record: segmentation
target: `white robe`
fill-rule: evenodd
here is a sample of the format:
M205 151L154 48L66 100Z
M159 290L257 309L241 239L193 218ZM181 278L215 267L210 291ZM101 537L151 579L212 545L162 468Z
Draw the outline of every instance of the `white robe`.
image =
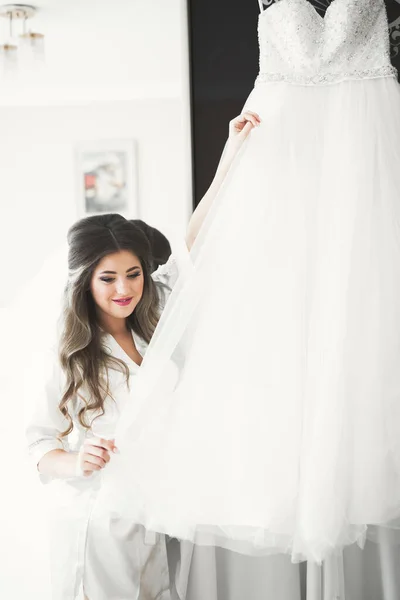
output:
M168 600L172 599L165 536L147 534L142 527L126 521L96 517L96 498L102 482L102 472L95 472L89 477L76 477L60 480L38 474L41 480L46 485L47 509L50 538L50 557L53 600L71 600L79 597L82 592L82 583L89 600L126 600L130 598L140 600ZM135 381L139 368L122 349L111 335L106 335L104 343L111 355L124 361L130 370L130 392L126 384L125 374L110 369L109 378L110 391L113 399L106 399L105 415L97 417L89 433L81 426L77 417L80 401L76 400L73 407L74 432L62 443L58 438L59 433L67 428L67 422L58 408L63 389L63 375L56 353L52 351L41 357L36 366L35 380L41 382L30 400L32 411L27 424L26 433L31 457L36 466L47 452L56 449L78 451L86 437L94 435L111 439L114 433L120 410L124 403L133 401ZM178 276L178 267L175 259L171 258L166 265L159 268L153 275L159 294L162 309ZM178 566L175 592L179 598L184 597L191 550L188 545L182 567ZM146 343L133 333L135 345L141 356L146 352Z

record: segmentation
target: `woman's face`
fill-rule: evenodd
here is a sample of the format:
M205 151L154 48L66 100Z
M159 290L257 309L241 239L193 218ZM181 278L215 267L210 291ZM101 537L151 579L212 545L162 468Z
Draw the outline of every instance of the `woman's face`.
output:
M93 274L90 288L100 319L107 318L125 319L131 315L142 297L144 285L144 276L140 261L132 252L124 250L109 255L103 258L98 265Z

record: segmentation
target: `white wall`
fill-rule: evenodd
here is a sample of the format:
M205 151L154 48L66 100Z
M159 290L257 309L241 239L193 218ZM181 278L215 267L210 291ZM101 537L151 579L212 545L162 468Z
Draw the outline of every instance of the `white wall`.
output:
M191 197L187 190L186 155L182 99L150 99L96 104L80 107L8 107L0 110L0 194L4 230L0 238L0 250L2 257L12 248L13 260L3 263L3 276L15 295L24 287L25 277L35 273L43 260L65 237L66 229L78 218L74 148L78 142L100 139L133 139L137 141L138 159L139 214L131 214L132 218L139 217L160 228L169 236L183 235L191 207ZM29 254L29 271L21 277L21 267L25 262ZM10 302L10 296L0 296L0 304Z
M76 218L76 174L74 170L74 146L81 141L112 139L133 139L137 141L140 213L140 217L162 230L174 241L183 235L191 210L191 194L188 67L185 0L41 0L36 29L46 34L47 67L43 74L15 81L0 80L0 241L1 263L0 288L0 437L2 448L2 469L0 479L0 527L2 543L0 549L0 597L9 600L50 600L46 559L46 533L43 529L43 509L38 481L24 454L22 381L24 362L40 341L32 335L32 330L40 331L40 320L31 307L42 301L46 309L46 289L52 294L53 278L42 280L43 288L35 299L26 290L42 264L62 243L67 229Z
M182 236L192 209L191 186L188 62L188 50L185 0L71 0L43 0L38 15L32 22L32 28L44 33L46 41L46 68L41 75L0 81L0 199L3 222L11 223L0 237L1 254L13 249L13 261L5 264L5 276L8 288L19 294L25 282L19 271L27 251L30 257L29 277L36 272L43 259L65 236L66 229L77 217L76 178L73 147L80 141L115 139L133 139L137 141L140 214L135 215L162 229L173 240ZM12 295L0 293L0 307L12 302ZM14 240L18 230L18 244Z

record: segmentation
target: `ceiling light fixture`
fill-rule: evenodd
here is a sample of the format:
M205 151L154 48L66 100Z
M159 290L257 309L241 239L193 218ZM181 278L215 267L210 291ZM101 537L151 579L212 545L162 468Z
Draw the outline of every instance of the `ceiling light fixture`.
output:
M19 4L8 4L0 6L0 16L8 20L8 30L4 35L5 39L0 46L0 59L3 69L3 74L8 75L15 75L20 66L28 71L35 70L37 66L44 62L44 35L33 31L27 28L28 20L34 17L37 11L36 7L31 5ZM17 36L16 29L20 29Z

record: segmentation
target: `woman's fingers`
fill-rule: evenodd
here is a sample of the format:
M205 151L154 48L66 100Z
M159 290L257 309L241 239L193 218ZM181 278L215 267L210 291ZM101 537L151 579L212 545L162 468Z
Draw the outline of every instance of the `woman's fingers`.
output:
M90 437L85 440L82 449L80 463L84 475L87 476L94 471L98 471L104 468L110 460L110 453L116 450L114 440L107 440L100 438Z
M115 441L113 440L107 440L107 439L92 437L94 438L87 438L84 443L92 446L96 446L108 451L114 451L115 447Z
M108 461L107 461L103 458L90 453L85 452L83 455L83 460L84 464L86 462L95 465L99 466L100 468L104 468Z
M248 114L254 116L258 122L261 122L261 119L259 115L258 114L258 113L251 111L247 110L244 114Z
M101 459L106 463L110 461L110 456L109 451L103 449L103 448L95 446L87 445L84 450L84 454L86 455L93 456L97 457Z
M231 136L235 137L244 133L246 137L251 129L260 126L261 120L258 114L251 111L246 111L234 119L230 123L230 130Z
M90 472L103 470L101 469L105 468L103 467L88 461L84 461L82 465L84 473L86 471Z
M255 113L248 111L247 111L242 115L245 117L246 121L251 122L254 127L257 127L261 122L261 120L259 116Z
M245 136L252 130L254 126L253 126L252 122L248 121L245 125L243 129L242 130L241 134Z

